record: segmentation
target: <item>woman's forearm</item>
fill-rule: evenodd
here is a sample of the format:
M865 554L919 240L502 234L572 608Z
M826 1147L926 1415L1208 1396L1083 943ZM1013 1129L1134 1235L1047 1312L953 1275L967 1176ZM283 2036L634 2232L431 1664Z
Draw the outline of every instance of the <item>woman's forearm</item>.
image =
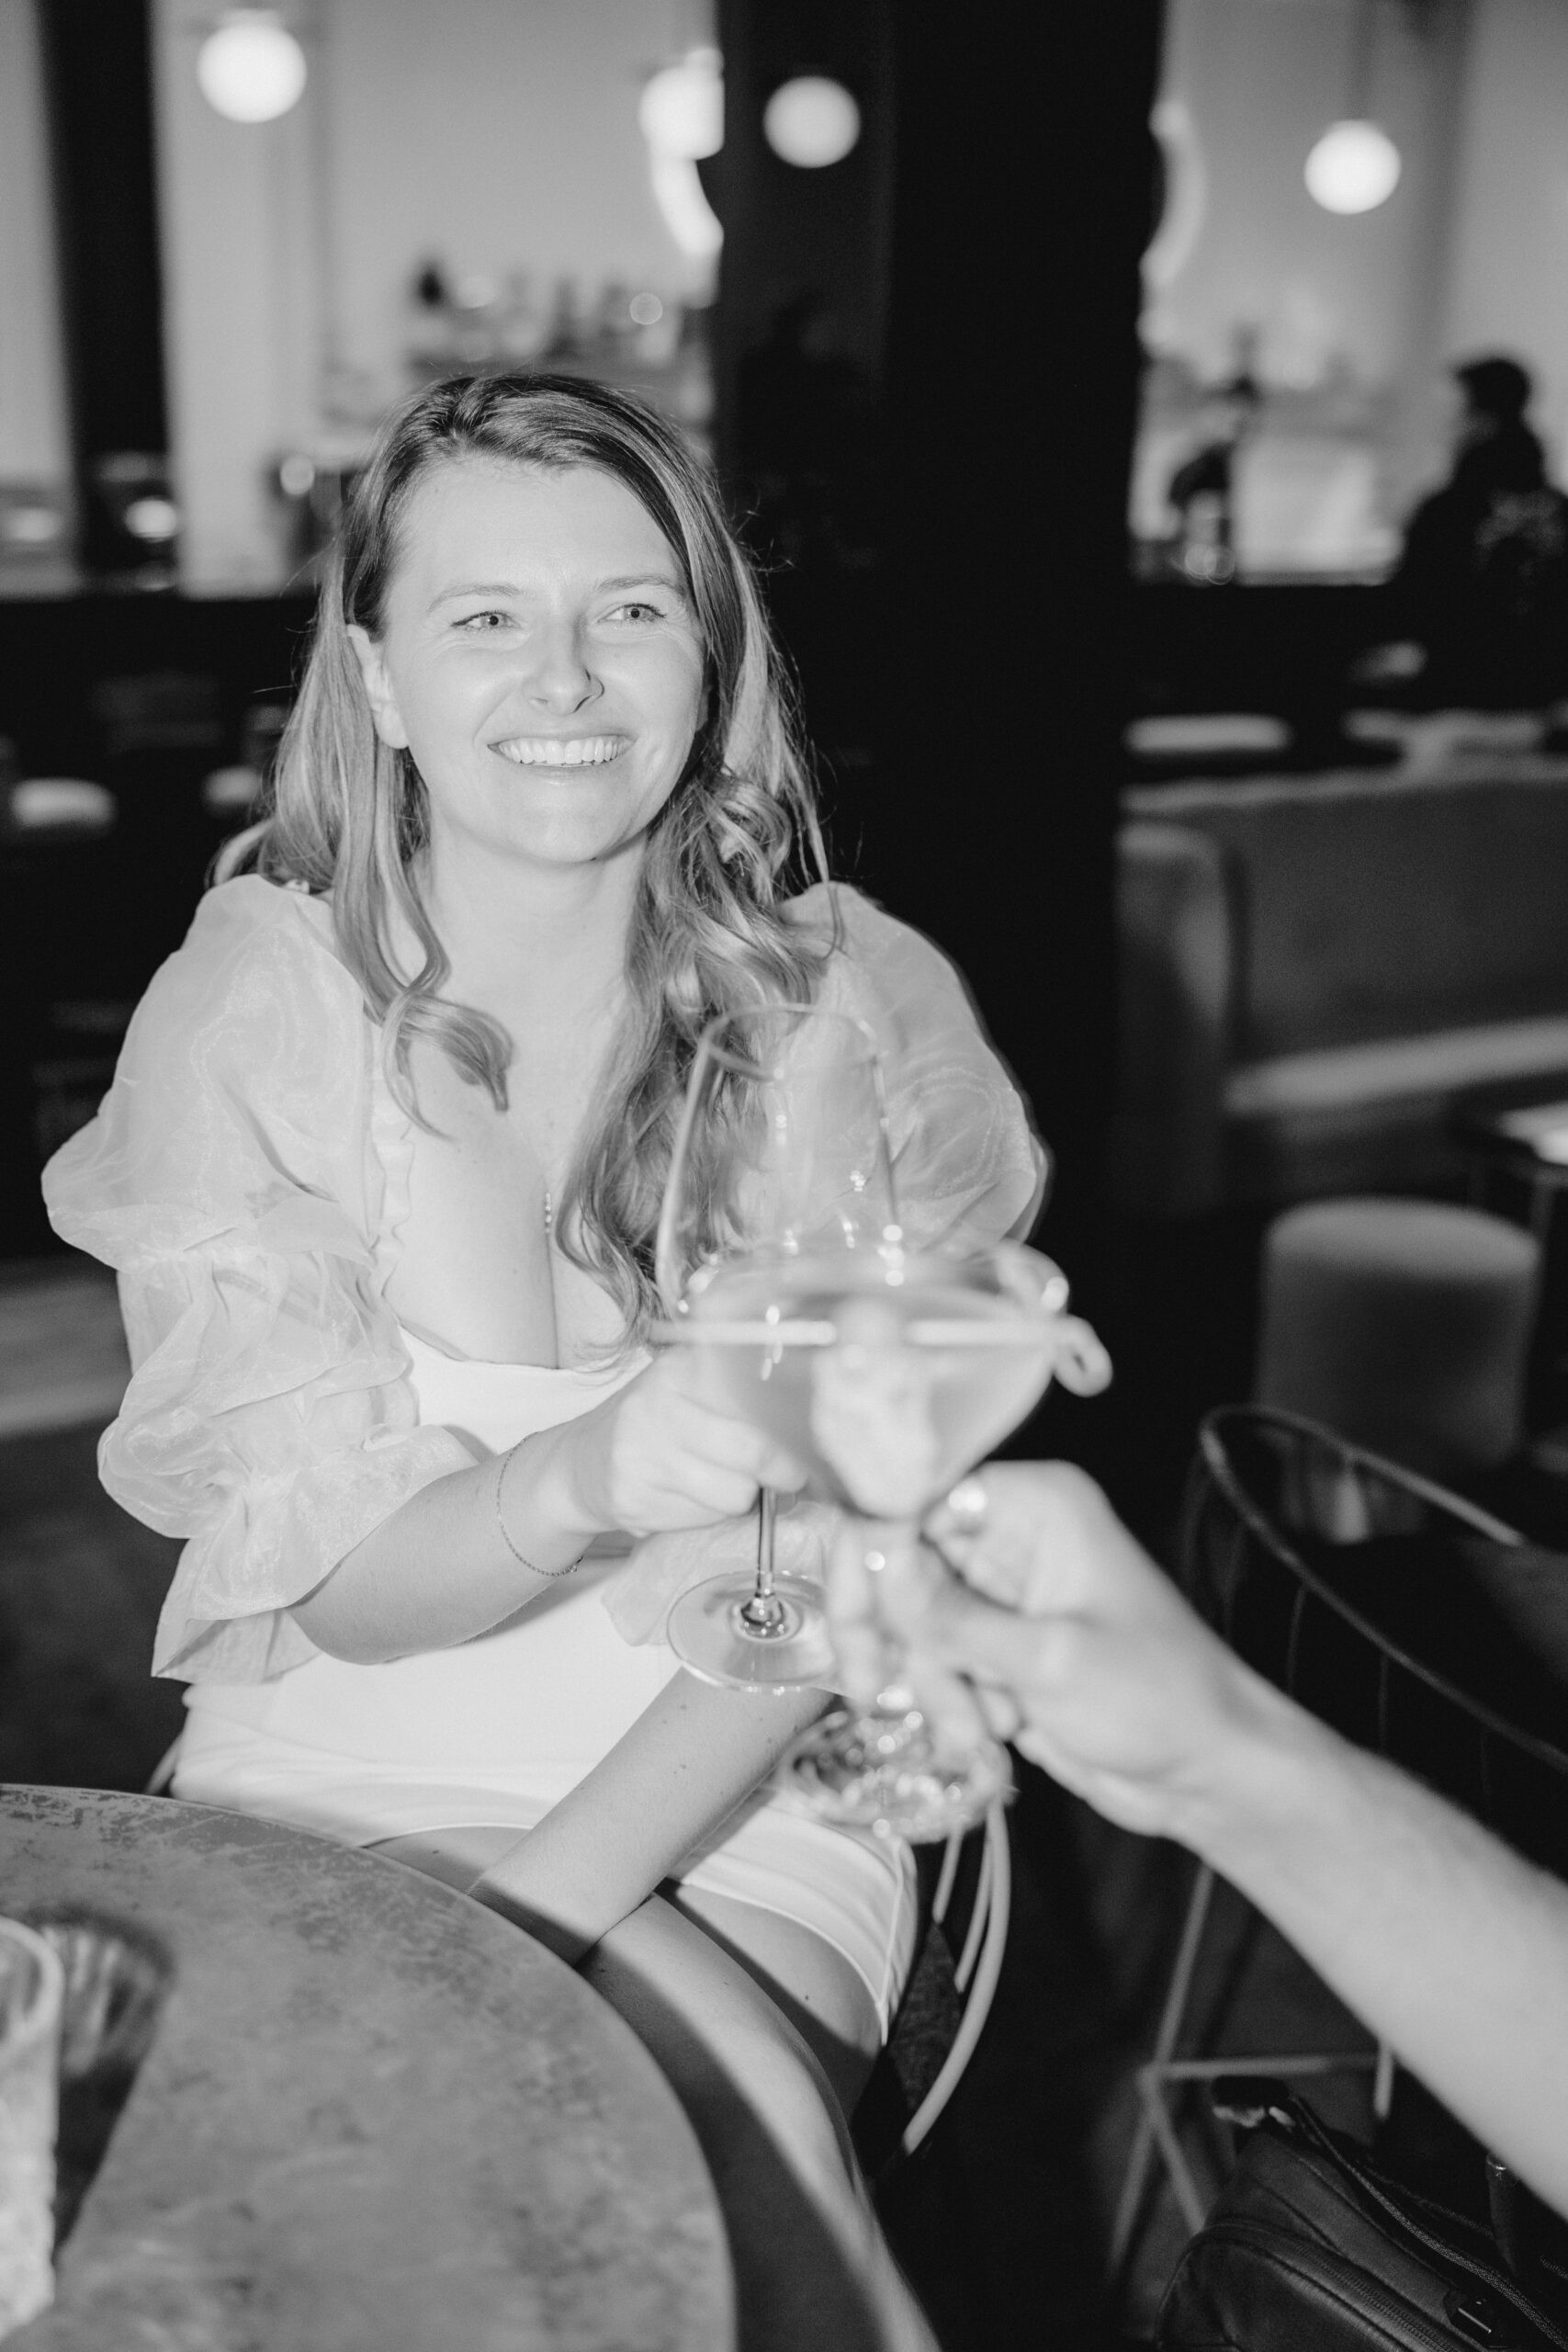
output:
M531 1832L483 1874L471 1892L513 1918L560 1955L573 1962L656 1890L686 1854L760 1783L799 1732L825 1709L828 1694L809 1688L782 1695L717 1690L682 1671L671 1681L617 1744Z
M550 1573L569 1566L601 1530L583 1507L570 1471L567 1424L527 1439L506 1458L498 1490L498 1459L443 1476L415 1493L349 1553L291 1614L319 1648L352 1663L371 1663L462 1643L495 1627L559 1579Z
M1274 1720L1223 1757L1212 1785L1180 1834L1267 1914L1345 2001L1458 2116L1560 2211L1568 2210L1568 1886L1535 1869L1430 1792L1275 1699Z

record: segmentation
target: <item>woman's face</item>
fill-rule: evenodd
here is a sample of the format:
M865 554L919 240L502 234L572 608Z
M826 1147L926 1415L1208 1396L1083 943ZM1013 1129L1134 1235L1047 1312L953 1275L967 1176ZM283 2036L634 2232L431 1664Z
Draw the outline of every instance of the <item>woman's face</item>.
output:
M590 865L639 842L681 777L705 709L704 656L674 553L645 509L619 481L586 467L558 472L469 457L431 466L414 489L404 514L380 639L351 628L379 737L412 752L429 794L433 852L437 863L479 852L555 866Z

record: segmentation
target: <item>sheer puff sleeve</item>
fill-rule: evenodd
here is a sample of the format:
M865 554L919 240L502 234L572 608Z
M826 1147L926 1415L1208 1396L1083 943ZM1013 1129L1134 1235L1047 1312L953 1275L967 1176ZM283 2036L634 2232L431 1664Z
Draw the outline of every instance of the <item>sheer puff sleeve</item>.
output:
M1043 1202L1049 1163L1016 1087L989 1044L957 970L929 940L845 885L826 885L807 892L789 908L791 919L815 931L829 933L836 905L842 944L827 964L821 1002L863 1019L877 1037L883 1058L894 1179L900 1223L913 1246L981 1245L1027 1234Z
M472 1460L449 1430L420 1426L398 1325L381 1298L374 1257L384 1182L373 1145L375 1031L352 977L335 956L325 905L249 876L209 892L182 948L161 968L132 1021L112 1089L95 1120L63 1147L44 1173L49 1215L62 1238L116 1267L134 1376L98 1453L103 1484L126 1510L159 1532L187 1539L158 1628L152 1670L193 1681L256 1682L308 1659L316 1648L287 1611L413 1491Z

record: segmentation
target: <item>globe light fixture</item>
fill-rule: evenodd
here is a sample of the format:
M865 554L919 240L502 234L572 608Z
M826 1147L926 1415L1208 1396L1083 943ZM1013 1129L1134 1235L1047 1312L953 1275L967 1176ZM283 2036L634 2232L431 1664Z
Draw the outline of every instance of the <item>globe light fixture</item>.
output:
M1331 124L1310 151L1304 167L1305 185L1314 199L1325 209L1343 216L1376 209L1392 195L1401 176L1402 162L1396 144L1377 123L1365 119L1344 119Z
M254 124L276 119L289 111L302 95L308 73L304 50L273 8L239 8L229 11L203 43L197 59L197 77L204 96L218 113L233 121Z
M643 89L638 106L638 124L651 150L693 162L711 157L722 148L724 137L724 94L721 55L716 48L700 48L691 51L683 60L653 74Z
M861 112L853 96L842 85L826 76L806 75L790 79L773 91L763 111L763 133L770 146L781 159L799 168L823 168L841 161L854 147L860 136Z
M697 170L697 163L718 153L724 140L724 92L721 53L715 48L702 47L690 51L684 58L653 74L644 87L638 104L638 120L649 152L652 190L672 240L705 280L710 277L723 243L723 230L708 201Z

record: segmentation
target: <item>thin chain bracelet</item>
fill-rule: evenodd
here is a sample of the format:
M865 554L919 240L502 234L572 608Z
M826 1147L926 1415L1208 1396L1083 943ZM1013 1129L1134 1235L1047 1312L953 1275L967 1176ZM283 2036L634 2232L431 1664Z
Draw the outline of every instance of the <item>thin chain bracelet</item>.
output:
M562 1578L573 1573L581 1564L585 1552L561 1568L552 1569L540 1567L521 1553L507 1530L502 1513L502 1486L506 1470L515 1448L502 1453L497 1458L497 1468L494 1485L494 1505L496 1521L503 1541L513 1558L534 1575L547 1580Z

